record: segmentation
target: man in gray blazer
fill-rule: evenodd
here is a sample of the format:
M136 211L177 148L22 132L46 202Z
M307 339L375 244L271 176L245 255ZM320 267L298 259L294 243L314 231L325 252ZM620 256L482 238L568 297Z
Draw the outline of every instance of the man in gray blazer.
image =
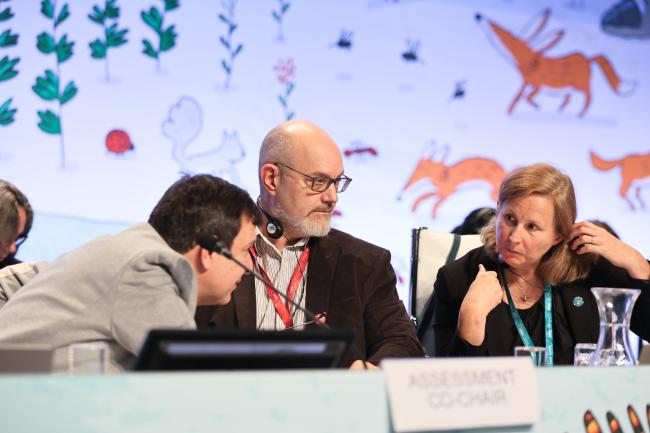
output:
M119 371L127 368L150 329L156 328L195 329L194 316L196 305L228 304L232 293L243 274L243 270L226 258L200 247L196 241L203 234L215 235L231 248L233 255L249 266L253 265L248 250L256 238L255 226L260 218L259 210L245 191L221 179L207 175L184 177L169 188L151 213L149 222L136 225L116 235L98 238L58 258L30 279L0 310L0 342L47 344L55 348L53 366L56 371L66 370L68 345L81 342L105 342L109 345L108 370Z

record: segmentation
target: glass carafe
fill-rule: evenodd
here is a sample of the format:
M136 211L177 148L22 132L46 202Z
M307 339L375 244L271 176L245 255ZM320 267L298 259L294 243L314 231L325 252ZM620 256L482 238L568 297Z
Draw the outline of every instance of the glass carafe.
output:
M597 302L600 320L600 327L598 343L591 359L591 366L637 366L637 359L631 348L628 337L631 314L640 290L634 289L593 287L591 290L595 297Z

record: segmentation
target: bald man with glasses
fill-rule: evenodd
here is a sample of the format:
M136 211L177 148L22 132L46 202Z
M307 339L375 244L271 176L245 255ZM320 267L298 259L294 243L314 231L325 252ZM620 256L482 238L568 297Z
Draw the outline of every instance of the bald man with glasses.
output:
M319 315L333 328L354 328L356 333L352 351L345 361L352 369L373 368L382 358L423 356L423 351L403 304L397 296L395 275L390 263L390 252L331 227L331 217L341 193L351 184L352 179L345 175L341 153L336 144L325 131L307 120L292 120L279 125L267 134L260 149L259 170L260 194L258 204L265 215L258 231L257 240L251 251L255 269L270 279L277 288L301 306ZM197 323L200 328L231 328L269 330L303 329L319 325L305 321L304 312L285 303L261 282L246 275L228 305L200 307L197 311Z

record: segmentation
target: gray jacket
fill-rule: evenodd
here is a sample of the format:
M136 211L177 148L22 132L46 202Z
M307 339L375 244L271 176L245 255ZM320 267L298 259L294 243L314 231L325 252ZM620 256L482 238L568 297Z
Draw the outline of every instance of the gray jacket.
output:
M40 272L47 267L48 263L46 262L23 262L13 265L7 266L1 269L0 270L0 308L2 308L8 301L21 287L25 285Z
M54 371L67 370L67 347L72 343L104 341L109 345L108 371L119 371L127 368L149 330L156 328L181 329L194 329L196 325L193 319L197 303L196 280L191 264L180 254L172 250L149 224L138 224L116 235L98 238L60 257L45 267L41 266L23 273L14 274L14 278L5 278L1 291L11 298L0 310L0 342L48 344L54 348ZM16 294L15 289L28 278L32 278Z

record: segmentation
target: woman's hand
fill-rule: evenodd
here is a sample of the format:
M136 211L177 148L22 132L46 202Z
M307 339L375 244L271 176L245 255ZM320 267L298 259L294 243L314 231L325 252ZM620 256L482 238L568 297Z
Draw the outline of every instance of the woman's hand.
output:
M644 279L650 279L650 265L638 251L623 242L604 229L588 221L575 223L569 237L569 247L578 254L593 253L601 256L611 263L622 268L626 269L631 278Z
M480 346L483 342L485 335L485 326L486 318L490 311L496 307L501 301L502 297L502 289L495 271L486 271L482 264L479 264L479 271L464 298L459 312L458 333L463 339L474 346Z

